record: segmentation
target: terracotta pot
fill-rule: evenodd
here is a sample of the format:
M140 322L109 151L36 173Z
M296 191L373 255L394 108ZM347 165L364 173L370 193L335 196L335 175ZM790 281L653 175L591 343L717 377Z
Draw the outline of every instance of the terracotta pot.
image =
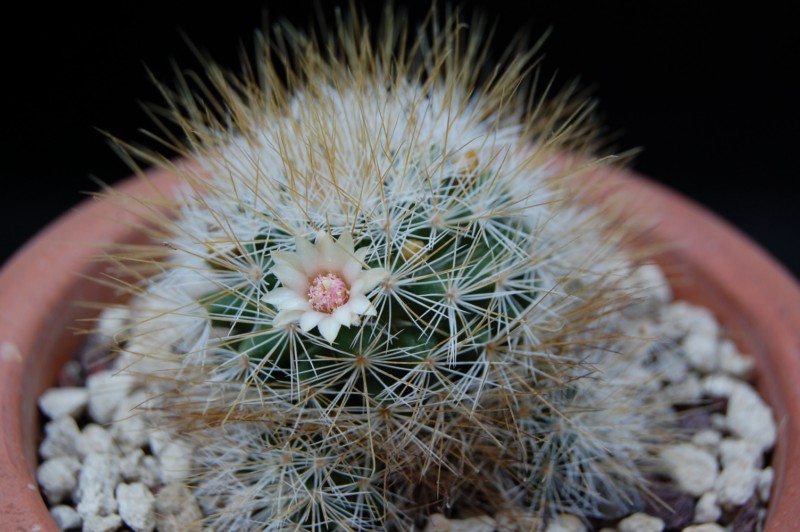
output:
M607 176L611 199L646 224L655 224L649 235L655 243L668 243L670 249L658 258L670 276L677 297L701 304L712 310L743 350L756 356L758 387L773 409L780 430L773 458L775 477L768 519L768 530L800 530L800 510L794 503L800 499L800 383L800 289L793 278L755 245L718 218L689 201L632 173L620 172ZM88 201L50 226L18 253L0 272L0 495L3 530L57 530L37 489L35 474L40 424L36 398L55 382L58 371L72 356L82 339L73 333L75 320L90 317L93 310L74 304L78 301L109 301L113 296L109 288L81 277L98 275L103 265L88 259L97 254L99 243L141 241L133 216L122 216L114 206L103 200ZM154 172L150 181L132 180L120 186L125 192L153 197L158 187L167 191L174 183L166 173Z

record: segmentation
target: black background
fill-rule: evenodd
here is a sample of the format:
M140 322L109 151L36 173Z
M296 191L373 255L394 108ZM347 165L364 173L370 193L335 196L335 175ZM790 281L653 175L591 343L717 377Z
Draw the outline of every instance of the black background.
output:
M632 165L635 169L678 190L723 216L767 249L800 278L797 193L798 85L792 79L799 65L793 16L768 3L745 3L746 11L704 2L533 2L521 8L510 3L489 0L469 2L497 23L498 33L492 48L499 53L518 30L536 35L553 28L544 48L544 73L564 82L577 78L598 97L603 121L619 149L644 148ZM283 17L304 28L314 15L314 2L297 0L290 2L215 3L213 9L200 7L197 2L162 4L115 2L92 8L61 4L54 8L18 3L16 14L4 13L0 36L2 107L0 154L2 186L0 263L40 228L85 197L84 191L97 189L90 176L112 183L130 174L99 131L106 131L122 139L147 143L147 139L138 129L152 126L138 102L159 102L158 90L150 83L145 66L167 84L173 79L173 61L185 69L199 69L198 62L181 35L181 31L218 62L235 69L241 43L249 50L254 30L263 27L266 12L270 21ZM428 8L422 3L396 2L408 8L411 20L421 20ZM378 20L379 4L364 2L369 18Z

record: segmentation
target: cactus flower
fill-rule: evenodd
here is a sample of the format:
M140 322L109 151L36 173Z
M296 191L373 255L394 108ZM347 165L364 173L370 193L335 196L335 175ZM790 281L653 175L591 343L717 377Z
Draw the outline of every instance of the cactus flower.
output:
M273 251L271 255L274 263L271 273L277 277L282 286L275 288L263 296L263 301L276 307L279 311L272 322L276 326L298 321L301 329L307 332L316 327L328 343L334 342L342 325L348 327L360 323L360 316L375 316L376 310L366 295L389 274L386 269L380 268L365 268L364 259L369 248L363 247L355 251L352 235L346 231L335 242L326 232L319 236L314 244L300 238L296 240L297 251L293 253Z

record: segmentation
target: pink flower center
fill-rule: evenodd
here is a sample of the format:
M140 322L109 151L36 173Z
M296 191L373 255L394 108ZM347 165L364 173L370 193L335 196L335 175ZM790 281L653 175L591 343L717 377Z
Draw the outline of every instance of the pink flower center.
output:
M315 277L310 286L308 292L308 300L314 310L327 313L331 313L348 302L349 298L349 290L345 282L337 275L332 273L328 273L324 275L320 274Z

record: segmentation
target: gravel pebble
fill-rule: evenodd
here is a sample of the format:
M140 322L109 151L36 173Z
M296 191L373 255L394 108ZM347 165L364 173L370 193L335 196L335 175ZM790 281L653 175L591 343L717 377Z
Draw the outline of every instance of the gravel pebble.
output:
M114 492L119 479L119 471L116 458L106 454L94 454L86 457L79 478L78 487L75 498L79 501L77 509L84 521L84 525L91 523L93 527L103 528L105 521L95 519L117 513L117 502L114 496Z
M89 394L88 411L95 421L102 424L110 423L119 405L128 397L136 382L134 376L106 370L91 374L87 379L87 387Z
M740 379L748 379L752 373L755 363L753 358L740 353L733 342L724 338L720 343L719 348L719 366L722 371Z
M199 532L201 528L201 522L203 515L195 498L187 487L180 483L176 482L165 486L157 492L155 504L157 527L160 532Z
M527 531L540 530L542 521L541 518L529 512L523 511L515 511L507 510L498 513L495 517L496 527L497 532L506 532Z
M162 447L158 456L161 474L161 478L164 483L184 480L191 474L192 456L192 448L186 444L180 441L169 441Z
M85 410L89 400L89 393L87 389L82 387L62 387L48 389L39 399L38 403L41 410L45 415L52 419L56 419L63 416L69 416L75 418L80 417Z
M81 465L77 458L70 456L60 456L45 461L39 465L36 475L37 480L49 504L56 505L70 495L77 486L78 481L77 474L81 467Z
M65 505L58 505L50 508L50 514L53 519L60 530L65 530L78 528L82 528L83 520L73 507Z
M684 528L681 532L725 532L725 529L719 525L715 523L705 523L703 524L695 525Z
M587 528L581 519L575 515L567 514L560 514L551 520L546 527L545 532L586 532Z
M717 367L719 362L718 357L718 344L716 336L703 332L692 332L684 338L682 345L687 360L692 368L704 374L713 372Z
M729 399L727 415L727 425L731 432L739 437L753 442L759 445L762 452L774 446L776 435L776 429L770 409L759 396L753 388L748 385L742 385L736 389Z
M440 513L431 515L423 532L494 532L497 527L495 520L488 516L473 517L464 519L449 519Z
M80 438L80 430L74 418L65 416L54 420L46 424L44 428L45 436L39 450L41 457L45 459L50 459L61 456L79 456L78 450Z
M122 525L122 520L120 516L116 514L110 514L104 516L92 515L83 518L83 532L116 532Z
M148 443L150 429L145 416L136 409L146 402L147 396L143 390L140 390L122 400L113 414L114 422L111 428L111 433L114 439L123 449L131 450L143 447Z
M109 431L103 427L95 423L90 423L82 430L79 442L79 452L82 457L86 457L97 454L114 455L116 456L120 454Z
M742 505L748 501L754 493L759 477L759 471L747 460L739 459L728 463L716 479L715 488L718 495L719 504L723 507L730 507Z
M702 448L716 455L719 451L719 445L722 440L722 436L719 431L708 428L709 429L701 429L692 436L691 442L695 445Z
M664 522L660 519L644 513L636 513L620 521L617 528L619 532L662 532L664 529Z
M772 486L774 479L774 472L772 467L767 467L760 472L757 484L757 492L761 501L768 502L770 497Z
M147 487L143 483L123 484L118 485L116 489L116 496L119 507L119 514L125 524L136 532L149 532L153 531L156 525L155 508L155 498Z
M759 445L751 441L734 438L725 438L720 442L719 447L720 462L723 468L736 461L742 460L750 464L756 468L760 468L762 461L762 450Z
M713 491L708 491L700 497L695 507L694 520L697 523L705 523L718 521L722 515L722 511L717 502L717 494Z
M678 484L682 490L694 496L700 496L714 486L718 473L718 464L716 459L710 452L689 443L670 446L662 452L661 457L669 474Z

